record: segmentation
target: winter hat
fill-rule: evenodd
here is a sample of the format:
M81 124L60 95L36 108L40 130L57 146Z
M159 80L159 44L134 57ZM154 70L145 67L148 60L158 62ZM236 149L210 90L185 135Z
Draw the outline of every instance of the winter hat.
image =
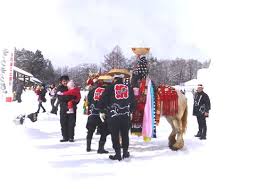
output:
M61 76L59 80L60 80L60 82L64 80L68 81L69 79L70 78L66 75L62 75L64 76Z
M69 89L73 89L75 86L74 82L72 81L74 80L70 80L67 84L67 86Z
M199 87L203 88L203 84L198 84L198 88Z

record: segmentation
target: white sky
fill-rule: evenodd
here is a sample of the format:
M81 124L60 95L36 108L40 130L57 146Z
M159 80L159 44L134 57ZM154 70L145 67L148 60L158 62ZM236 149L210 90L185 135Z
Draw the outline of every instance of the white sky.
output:
M151 53L158 58L174 58L178 57L189 58L195 58L202 61L209 58L202 48L195 43L191 29L191 23L195 21L189 19L193 13L192 8L188 1L180 0L176 1L172 0L166 3L165 0L149 0L145 1L139 0L130 1L118 0L106 1L108 0L47 0L43 1L33 0L11 0L0 2L0 20L2 24L0 35L1 46L15 46L19 48L25 48L33 50L41 49L46 58L51 59L54 65L59 66L69 64L73 65L86 62L93 63L98 63L103 61L104 55L110 52L115 45L119 45L122 49L125 55L129 57L133 55L130 48L141 45L145 45L152 48Z
M12 0L4 1L0 0L0 47L13 46L20 48L24 47L32 50L41 49L46 58L50 58L55 66L68 65L73 65L81 63L99 63L103 61L104 54L110 52L115 45L119 44L127 57L132 56L131 47L143 44L152 48L150 53L159 58L177 58L175 57L206 59L211 58L213 63L219 67L228 65L232 74L240 67L242 72L250 70L250 62L254 62L252 68L256 72L263 72L259 74L254 74L254 77L262 77L264 69L260 69L264 61L266 39L265 35L266 31L265 23L266 13L264 0L225 0L221 1L215 0L148 0L144 1L140 0L129 1L121 0L47 0L43 1L33 0Z

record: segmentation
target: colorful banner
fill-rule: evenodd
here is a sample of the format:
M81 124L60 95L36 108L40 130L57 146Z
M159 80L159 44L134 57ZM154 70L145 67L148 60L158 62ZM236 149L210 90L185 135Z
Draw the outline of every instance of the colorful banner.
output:
M4 49L1 54L2 54L1 58L0 69L1 67L0 72L1 72L0 77L1 95L1 99L3 99L7 102L12 102L13 98L13 90L12 92L13 84L13 76L14 58L14 49L10 50Z

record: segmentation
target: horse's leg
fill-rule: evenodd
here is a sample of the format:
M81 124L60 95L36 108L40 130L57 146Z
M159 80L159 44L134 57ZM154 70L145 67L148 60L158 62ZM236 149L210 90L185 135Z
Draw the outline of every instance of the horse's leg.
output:
M184 144L183 135L182 123L181 119L179 119L175 120L177 119L173 120L173 123L177 131L177 139L175 143L172 148L174 150L178 150L182 148L183 148Z
M167 117L166 118L167 120L170 125L171 125L172 129L172 130L168 138L169 143L168 144L169 148L171 148L171 150L174 143L175 145L176 141L176 132L177 132L175 127L171 118Z

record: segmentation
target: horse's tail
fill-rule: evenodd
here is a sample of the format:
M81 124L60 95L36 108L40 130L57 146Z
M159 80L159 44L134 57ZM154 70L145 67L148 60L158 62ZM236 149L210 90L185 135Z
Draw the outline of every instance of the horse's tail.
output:
M187 124L188 110L188 107L187 104L181 120L182 122L182 130L184 134L186 132Z

